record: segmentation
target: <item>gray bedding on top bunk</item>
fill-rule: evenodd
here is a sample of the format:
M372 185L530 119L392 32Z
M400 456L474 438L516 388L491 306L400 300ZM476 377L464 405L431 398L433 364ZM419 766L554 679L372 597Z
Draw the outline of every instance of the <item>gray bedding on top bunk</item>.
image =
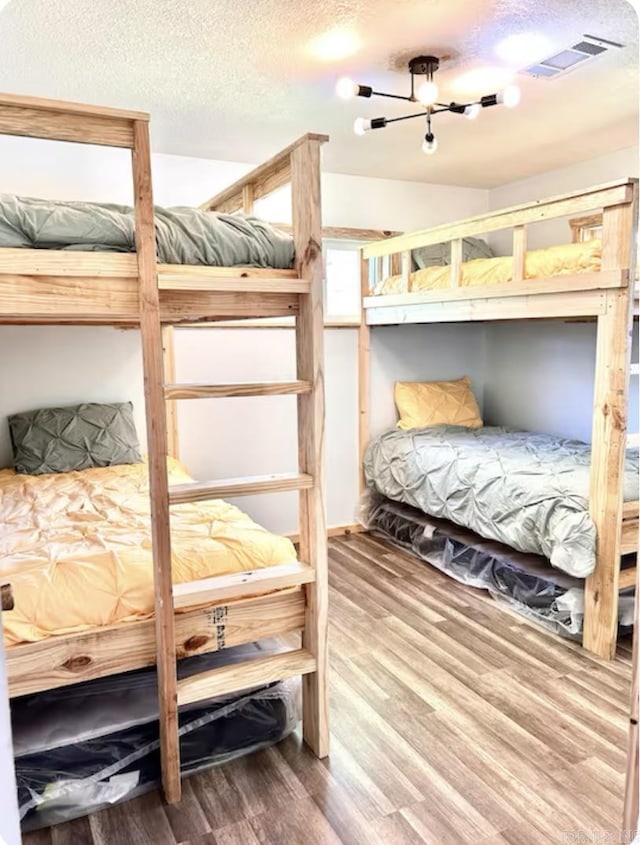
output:
M265 222L252 217L203 211L186 207L161 208L155 207L155 222L158 259L160 263L217 266L248 266L287 269L293 266L294 250L292 238ZM0 194L0 247L135 252L133 211L131 207L120 205L54 201Z
M588 513L590 445L549 435L489 427L474 429L452 426L438 426L425 429L387 431L373 440L365 453L364 468L368 486L389 499L411 505L434 517L446 519L521 551L545 555L554 566L576 577L585 577L593 571L595 564L595 527ZM627 452L624 482L624 500L630 501L638 498L638 450Z

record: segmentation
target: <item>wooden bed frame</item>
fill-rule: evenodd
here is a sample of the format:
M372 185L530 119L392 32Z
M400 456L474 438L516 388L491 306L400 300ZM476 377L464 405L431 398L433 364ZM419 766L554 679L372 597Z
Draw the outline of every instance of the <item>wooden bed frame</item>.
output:
M0 324L95 324L139 326L142 341L150 479L156 614L148 621L120 624L5 649L10 696L14 697L157 663L163 788L169 803L181 796L177 718L177 705L303 674L303 737L318 758L328 755L327 646L327 540L323 489L324 437L323 329L320 174L320 153L327 136L308 134L204 204L202 209L251 212L255 200L291 183L295 270L156 265L148 114L0 94L0 133L132 149L136 239L136 255L0 248ZM277 394L297 394L299 471L294 474L200 482L168 489L165 404L182 397L258 396ZM172 586L169 515L170 504L286 490L300 491L299 554L302 562ZM173 373L163 373L162 327L177 323L295 315L297 380L259 384L173 384ZM176 658L195 654L300 631L302 647L176 681Z
M624 180L475 217L468 220L365 245L361 250L363 315L359 336L359 443L361 464L369 438L370 348L370 326L402 324L507 320L593 318L597 319L597 341L590 493L590 511L597 530L596 571L586 580L583 646L603 658L612 660L616 649L619 591L636 584L636 568L620 570L620 555L638 551L638 501L622 504L622 479L625 445L638 445L638 435L626 435L628 382L631 375L638 376L638 366L630 367L634 291L636 234L638 226L638 180ZM584 215L595 210L602 211L602 256L601 271L525 280L527 225L575 214ZM513 229L513 282L504 285L461 287L462 238L506 229ZM450 288L442 290L370 296L371 284L385 269L402 275L404 291L409 291L411 249L448 241L452 243Z

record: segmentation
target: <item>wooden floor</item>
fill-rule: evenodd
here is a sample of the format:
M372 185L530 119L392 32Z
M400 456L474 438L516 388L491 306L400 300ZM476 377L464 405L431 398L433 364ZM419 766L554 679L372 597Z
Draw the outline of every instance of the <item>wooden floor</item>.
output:
M480 592L459 585L425 565L367 535L331 540L331 758L319 763L293 735L278 746L186 780L181 805L165 808L157 792L77 821L26 836L25 845L311 845L323 843L406 845L541 845L551 843L619 841L628 710L630 643L623 641L620 657L610 665L506 612Z

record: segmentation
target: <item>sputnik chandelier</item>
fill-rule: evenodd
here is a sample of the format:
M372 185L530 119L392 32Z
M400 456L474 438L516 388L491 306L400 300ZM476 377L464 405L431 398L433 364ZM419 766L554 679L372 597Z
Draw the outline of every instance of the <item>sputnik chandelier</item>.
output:
M401 100L422 105L424 110L403 116L394 118L381 117L370 119L360 117L355 120L354 131L357 135L363 135L369 130L383 128L392 123L421 117L426 119L426 132L422 146L424 154L432 154L437 150L438 142L432 130L432 115L444 112L450 112L462 115L470 119L475 119L483 108L503 104L508 107L515 107L520 101L520 92L516 85L508 86L504 91L483 96L479 100L468 103L451 102L447 104L437 102L439 94L438 87L433 78L439 67L440 59L434 56L419 56L410 60L408 65L411 82L410 96L387 93L373 90L371 86L359 85L349 78L344 77L339 80L336 87L336 94L343 99L348 100L356 96L368 98L378 96ZM419 77L425 77L420 82Z

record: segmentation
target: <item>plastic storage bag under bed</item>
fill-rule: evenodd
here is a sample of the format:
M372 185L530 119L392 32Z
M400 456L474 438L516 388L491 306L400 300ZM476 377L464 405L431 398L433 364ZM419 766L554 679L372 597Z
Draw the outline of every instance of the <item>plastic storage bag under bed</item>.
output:
M18 698L12 702L12 722L20 814L24 831L60 823L136 796L160 785L159 734L155 668L149 668ZM299 678L180 707L179 720L181 771L185 776L277 743L293 731L300 718ZM179 678L253 658L266 650L257 643L186 659L178 664Z
M495 541L485 540L475 533L446 521L430 517L418 510L368 491L362 500L360 519L364 526L414 554L451 577L466 585L487 590L493 598L507 602L512 609L561 635L574 639L581 639L584 617L584 582L555 568L543 557L518 551ZM632 588L620 593L619 612L619 631L624 634L631 630L633 622L634 592ZM629 565L634 565L633 556L629 556Z

